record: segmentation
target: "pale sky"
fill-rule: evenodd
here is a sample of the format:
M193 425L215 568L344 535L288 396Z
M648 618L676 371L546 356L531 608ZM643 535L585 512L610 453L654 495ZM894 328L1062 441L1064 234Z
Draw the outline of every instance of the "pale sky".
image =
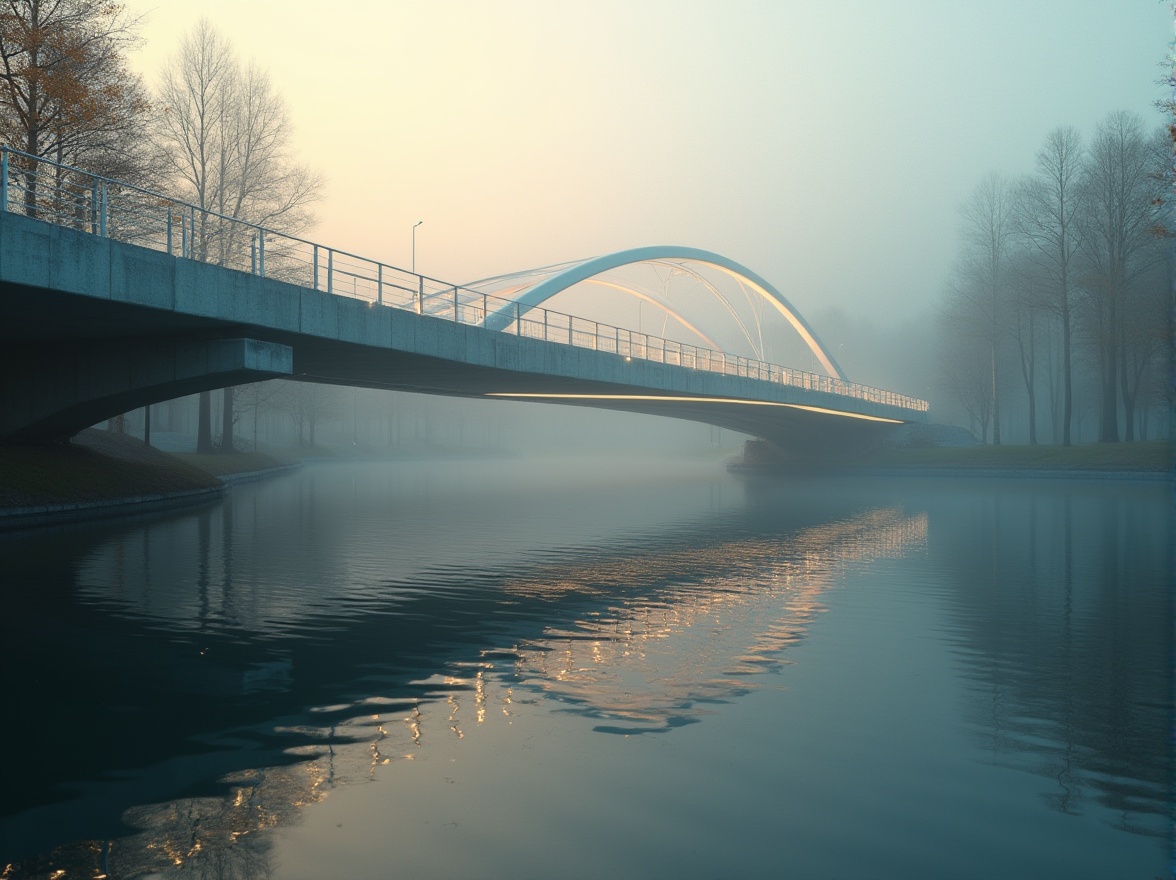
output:
M930 307L944 285L954 253L958 206L987 170L1022 174L1050 129L1071 123L1088 135L1106 113L1124 108L1160 125L1153 107L1173 26L1170 6L1158 0L781 0L773 2L510 2L239 0L124 0L132 14L146 13L133 63L151 85L183 34L202 16L266 69L289 104L301 159L324 172L328 181L310 239L404 267L411 261L411 227L417 220L417 270L455 283L640 246L672 243L720 252L766 277L806 314L834 305L868 317L907 319Z

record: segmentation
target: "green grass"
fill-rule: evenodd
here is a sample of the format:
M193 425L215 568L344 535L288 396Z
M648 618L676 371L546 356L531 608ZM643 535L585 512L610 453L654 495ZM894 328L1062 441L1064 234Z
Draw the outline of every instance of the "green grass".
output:
M881 451L871 463L876 466L922 468L967 469L1053 470L1139 472L1171 472L1173 463L1171 444L1165 440L1128 443L1095 444L1067 447L1043 445L1017 445L894 449Z

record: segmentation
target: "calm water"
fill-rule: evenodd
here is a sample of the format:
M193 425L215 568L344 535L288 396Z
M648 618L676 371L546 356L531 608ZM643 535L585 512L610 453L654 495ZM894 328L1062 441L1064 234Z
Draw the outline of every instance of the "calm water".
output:
M317 465L269 482L236 487L224 504L155 520L0 537L4 777L0 785L0 877L382 878L387 877L1141 878L1167 877L1171 869L1172 692L1171 497L1166 485L1087 483L772 481L728 475L716 464L568 461Z

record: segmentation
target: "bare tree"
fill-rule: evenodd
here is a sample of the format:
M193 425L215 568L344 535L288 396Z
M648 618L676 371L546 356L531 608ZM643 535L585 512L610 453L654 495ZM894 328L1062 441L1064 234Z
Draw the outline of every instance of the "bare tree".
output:
M978 184L969 200L961 207L963 247L957 273L956 296L969 302L971 314L970 333L983 342L988 353L988 375L991 392L992 443L998 446L1001 442L1000 418L1001 392L1000 347L1005 334L1008 302L1008 265L1013 244L1013 194L1009 182L999 174L990 173Z
M959 405L969 417L971 431L979 434L982 442L988 442L988 430L992 415L992 389L990 377L990 351L984 340L971 333L970 326L973 320L973 310L969 299L957 296L950 300L945 311L940 317L940 348L938 369L936 375L938 388Z
M1125 345L1124 311L1129 308L1133 286L1157 258L1155 243L1156 210L1161 198L1161 186L1156 175L1157 152L1154 141L1145 136L1141 120L1131 113L1115 112L1099 126L1082 168L1081 203L1078 226L1084 270L1082 284L1087 304L1087 333L1098 360L1101 387L1100 442L1119 441L1118 416L1119 392Z
M1017 198L1016 225L1030 258L1046 273L1045 304L1059 316L1061 324L1063 397L1062 404L1062 445L1071 446L1072 398L1072 276L1078 241L1076 225L1079 205L1078 188L1082 157L1081 137L1074 128L1066 126L1052 130L1036 157L1036 172L1021 184Z
M316 427L324 421L339 417L344 411L343 401L338 387L330 385L299 381L281 381L282 390L278 405L289 414L298 435L298 445L314 447L316 443Z
M235 388L235 396L243 407L252 410L252 438L253 452L258 450L258 423L261 410L274 404L283 392L282 383L270 380L261 382L251 383Z
M314 221L310 208L319 197L321 176L294 162L290 153L291 128L285 102L273 87L267 73L254 64L241 65L230 43L204 18L182 40L177 54L166 64L161 77L160 95L164 108L158 134L175 181L184 196L201 209L193 235L194 257L224 264L239 250L250 247L250 236L237 220L292 234L300 232ZM227 388L224 402L225 430L222 446L232 452L232 390ZM200 410L202 422L211 409L202 402ZM212 437L201 427L198 437Z
M289 150L292 131L285 102L273 87L267 73L255 64L241 65L230 44L204 18L183 39L178 53L168 62L161 76L160 95L164 108L159 135L182 193L206 213L198 227L196 251L200 259L223 261L234 248L248 246L235 223L222 224L212 213L294 235L314 222L310 207L320 198L321 176L294 162Z
M1159 258L1152 261L1147 271L1141 272L1127 289L1120 322L1119 371L1120 389L1124 414L1124 440L1131 441L1136 439L1136 412L1142 389L1145 402L1149 396L1147 379L1157 362L1164 364L1165 355L1171 351L1172 339L1170 323L1167 271Z
M1038 343L1044 329L1043 322L1045 307L1049 300L1049 281L1038 265L1034 263L1024 251L1019 251L1012 257L1008 274L1008 301L1012 330L1012 337L1015 344L1022 378L1027 393L1029 444L1037 445L1037 379Z

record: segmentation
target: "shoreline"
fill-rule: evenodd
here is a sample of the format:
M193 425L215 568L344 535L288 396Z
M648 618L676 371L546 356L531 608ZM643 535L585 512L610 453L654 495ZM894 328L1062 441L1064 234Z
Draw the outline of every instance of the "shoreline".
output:
M998 468L986 466L950 467L900 465L854 468L835 470L807 470L732 462L728 467L729 472L739 474L773 476L851 477L856 478L978 479L1040 481L1145 482L1176 482L1176 473L1168 471L1058 468Z
M143 445L135 438L86 431L66 447L34 449L36 467L59 476L56 486L41 474L20 473L20 463L4 462L10 469L6 482L0 482L0 535L32 529L132 518L219 502L234 485L280 476L301 468L303 461L283 461L266 454L241 453L230 456L213 454L203 461L191 454L174 455ZM1041 467L1029 462L876 462L836 469L795 467L780 461L747 462L740 457L725 464L731 474L750 477L912 479L1078 482L1174 483L1176 475L1171 467L1116 467L1110 462L1079 468L1060 461L1056 467ZM23 491L13 489L18 476L26 476ZM235 471L237 465L271 465Z

